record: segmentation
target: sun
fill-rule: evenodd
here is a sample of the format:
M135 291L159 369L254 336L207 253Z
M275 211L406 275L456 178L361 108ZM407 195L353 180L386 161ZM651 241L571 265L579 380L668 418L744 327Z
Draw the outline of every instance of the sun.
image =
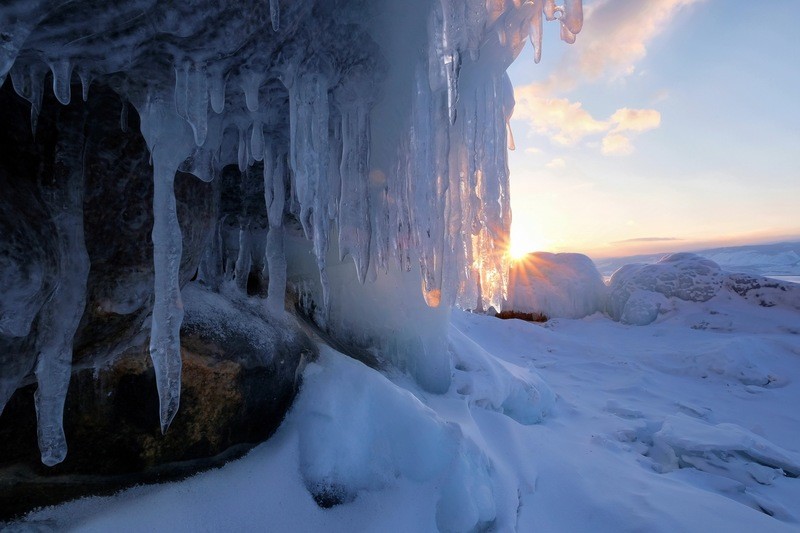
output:
M531 228L530 226L523 232L513 227L512 228L507 254L510 260L517 261L525 257L531 253L551 250L554 244L552 240L541 233L538 228Z
M522 259L530 253L536 251L540 251L542 247L541 247L540 243L531 238L525 239L520 239L512 239L508 252L511 259L515 261Z

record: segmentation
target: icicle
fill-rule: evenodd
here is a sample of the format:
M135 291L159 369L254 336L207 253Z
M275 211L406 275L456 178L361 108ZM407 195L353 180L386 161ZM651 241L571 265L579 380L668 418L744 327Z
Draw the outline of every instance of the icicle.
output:
M59 280L53 293L39 315L39 332L36 339L37 361L35 369L38 385L35 395L38 441L42 462L50 467L63 461L68 450L63 427L63 409L71 374L73 338L82 317L86 300L86 287L90 263L84 240L83 205L84 176L83 169L73 167L81 158L82 144L78 138L79 132L72 130L75 135L63 137L56 149L57 168L68 168L67 176L55 176L54 190L46 191L46 201L51 210L58 240L58 264Z
M88 70L79 68L78 73L81 83L81 88L82 100L87 103L88 99L89 91L92 80L92 74Z
M340 169L341 181L341 194L339 206L339 249L340 261L349 254L355 262L357 275L361 283L365 282L370 256L370 242L372 231L369 213L369 123L367 113L357 102L342 108L342 157Z
M195 65L188 74L186 112L186 117L193 130L195 143L198 147L204 145L208 132L208 107L209 103L207 74L204 66L199 66Z
M128 133L128 103L125 101L123 101L121 106L120 117L120 128L123 133Z
M543 11L547 21L552 21L556 19L557 7L554 0L544 0L544 4Z
M570 31L566 25L562 21L561 25L561 29L560 36L561 40L569 44L573 44L576 39L576 35Z
M246 142L246 137L245 130L239 127L238 156L238 167L240 172L244 172L248 165L248 158Z
M187 118L188 99L188 85L189 67L187 63L185 63L175 67L176 84L175 87L175 108L178 115L184 118Z
M533 14L530 25L530 40L534 50L534 61L537 65L541 59L542 46L543 26L542 12L543 6L543 0L534 0Z
M42 105L43 85L46 72L46 67L38 62L25 67L21 66L13 68L10 72L14 89L17 94L31 103L31 126L32 134L35 136L39 113Z
M284 250L284 231L282 227L270 227L267 235L266 250L266 257L269 275L268 294L266 303L266 307L268 311L274 314L280 314L284 312L285 289L286 287L286 260Z
M209 86L211 107L215 113L220 114L224 111L225 105L225 83L224 74L221 72L213 72L210 77L210 81Z
M248 226L241 226L239 230L239 251L235 268L235 280L237 288L241 291L246 294L247 290L247 283L252 264L251 247L252 249L250 230Z
M564 16L562 21L569 31L574 35L578 34L581 31L583 23L583 17L582 0L565 0L564 5Z
M193 148L193 135L187 123L175 114L172 105L166 104L166 99L156 95L140 108L142 131L152 156L154 172L154 221L152 233L154 252L155 284L150 347L150 355L154 366L160 402L161 431L165 433L179 408L181 383L181 368L180 329L183 317L183 308L180 291L179 278L182 249L182 238L174 192L174 179L177 168L190 154Z
M192 174L202 181L207 182L211 182L215 176L215 169L213 159L213 154L211 150L200 147L195 147L189 157L180 164L177 170Z
M265 200L267 205L269 225L265 253L269 276L268 292L266 305L267 310L275 314L281 314L284 310L284 306L286 282L286 261L284 251L284 234L282 224L283 213L285 201L285 183L284 179L285 171L284 156L278 156L277 163L273 161L271 146L265 154L264 163ZM275 163L274 171L271 170Z
M254 117L251 136L251 154L255 161L263 161L264 144L263 128L260 119Z
M259 73L249 70L245 70L241 75L241 83L245 98L247 109L252 113L258 112L259 107L259 92L261 84L263 80L263 76Z
M279 31L280 27L280 5L279 0L270 0L270 15L272 28L275 32Z

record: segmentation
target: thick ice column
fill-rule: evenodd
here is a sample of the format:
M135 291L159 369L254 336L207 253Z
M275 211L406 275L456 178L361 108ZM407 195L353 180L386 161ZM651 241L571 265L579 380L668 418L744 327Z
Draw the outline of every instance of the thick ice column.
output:
M154 171L154 224L152 234L155 274L154 304L151 330L150 355L154 366L160 403L160 417L162 433L166 431L178 410L180 400L181 372L180 329L183 317L183 306L180 293L179 276L182 248L182 239L174 192L174 179L177 168L190 155L194 145L194 137L190 126L176 114L167 99L161 95L156 95L140 107L141 127L152 156Z
M63 409L71 374L71 367L73 351L73 338L83 314L86 301L86 287L90 264L84 240L83 205L84 176L82 165L82 148L80 130L76 127L69 134L63 136L56 149L54 185L44 195L51 212L58 240L58 281L50 300L43 306L39 319L36 343L37 361L35 369L38 385L35 395L38 441L42 462L49 467L63 461L68 451L63 426Z

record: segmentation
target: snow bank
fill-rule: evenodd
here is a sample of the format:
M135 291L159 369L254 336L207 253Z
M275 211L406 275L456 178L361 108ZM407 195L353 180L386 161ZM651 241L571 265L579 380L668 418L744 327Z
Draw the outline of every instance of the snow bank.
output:
M604 309L607 291L601 276L591 259L582 254L572 253L555 254L544 252L535 252L528 255L512 264L509 276L508 295L503 305L503 310L531 313L540 313L549 318L581 318Z
M436 510L436 522L440 531L469 531L492 522L496 515L489 460L472 441L462 433L460 426L445 421L410 392L395 386L379 373L328 349L323 349L318 363L311 363L305 373L304 392L294 408L299 421L301 474L309 490L320 505L327 506L354 500L358 493L365 490L377 490L393 484L400 478L421 482L436 480L442 487Z

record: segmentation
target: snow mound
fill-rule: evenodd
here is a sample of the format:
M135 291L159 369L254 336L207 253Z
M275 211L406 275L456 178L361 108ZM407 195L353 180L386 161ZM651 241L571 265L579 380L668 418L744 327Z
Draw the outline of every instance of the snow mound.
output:
M451 323L449 338L455 369L454 383L457 393L465 397L470 405L502 413L521 424L528 425L542 422L553 410L555 403L555 395L544 381L536 374L530 370L498 359L490 354Z
M614 320L633 325L646 325L653 322L664 305L666 298L674 297L682 300L694 302L705 302L715 296L722 287L724 276L719 266L714 262L691 253L679 253L666 256L654 264L631 264L623 266L611 276L606 311Z
M540 313L550 318L580 318L602 310L605 305L607 290L600 274L591 259L583 254L571 253L554 254L545 252L535 252L528 255L511 266L508 286L508 296L503 306L505 310L529 313Z
M319 505L327 507L355 500L359 492L386 488L402 478L417 482L435 481L441 488L436 514L436 522L440 531L464 531L473 530L494 521L496 513L489 459L462 431L458 425L446 422L410 392L395 386L381 374L328 348L323 348L318 362L309 365L304 375L304 390L294 408L299 427L300 470L305 483Z

